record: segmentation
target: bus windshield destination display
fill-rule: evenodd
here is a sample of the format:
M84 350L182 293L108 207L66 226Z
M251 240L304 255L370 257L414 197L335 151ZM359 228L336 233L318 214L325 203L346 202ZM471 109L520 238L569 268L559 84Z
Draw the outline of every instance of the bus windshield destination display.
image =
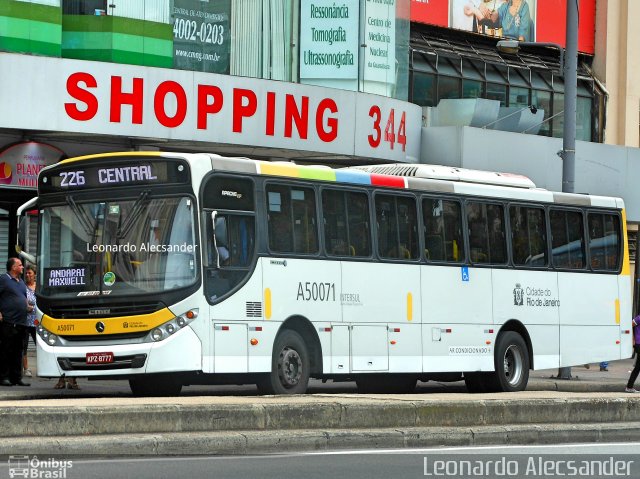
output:
M100 184L112 183L116 184L129 183L133 183L157 180L157 176L153 175L150 165L110 168L102 168L97 170L97 179ZM60 187L77 186L81 186L85 184L84 170L76 170L78 171L60 172Z
M187 168L179 162L154 162L136 163L128 162L124 164L113 163L108 165L79 165L72 168L54 169L41 177L39 186L42 192L48 192L119 186L127 186L161 184L184 183L188 180Z

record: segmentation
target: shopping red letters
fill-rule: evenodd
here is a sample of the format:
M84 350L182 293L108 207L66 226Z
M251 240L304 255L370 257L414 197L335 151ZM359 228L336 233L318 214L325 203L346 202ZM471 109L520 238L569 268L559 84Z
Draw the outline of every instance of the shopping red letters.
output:
M187 111L187 97L185 92L181 85L176 82L170 81L165 81L158 86L154 95L154 108L155 116L162 125L169 128L173 128L182 124L185 119ZM165 102L168 94L174 94L176 102L176 111L173 117L167 115L165 108Z
M109 80L108 106L100 104L99 88L104 88L92 74L85 72L76 72L68 76L65 89L72 100L64 103L65 111L71 119L84 122L94 120L101 109L108 108L110 123L138 124L153 121L166 128L176 128L182 126L189 117L194 118L197 130L206 130L211 127L211 120L219 116L217 124L231 129L230 133L255 134L254 130L248 132L246 122L251 119L254 126L256 120L263 124L265 136L276 136L277 130L285 138L309 139L309 127L314 128L318 138L326 144L336 140L339 128L338 107L332 98L322 98L314 109L310 96L270 91L263 92L260 97L254 89L232 88L230 94L231 107L224 111L225 94L219 86L207 84L196 84L196 98L191 100L182 84L170 80L164 81L151 90L145 78L133 77L111 76ZM147 100L153 100L153 119L145 118L144 105ZM167 108L170 99L174 100L175 108ZM283 101L277 101L284 95Z
M84 84L85 88L97 88L97 81L90 73L78 72L70 75L66 83L67 92L75 99L84 104L85 108L79 108L77 103L73 102L65 103L65 110L72 119L79 121L88 121L95 117L98 111L98 102L96 97L90 92L80 87L80 84Z
M207 129L207 115L219 113L221 111L223 104L223 95L222 91L219 87L211 85L198 85L197 104L197 129Z
M233 91L233 133L242 133L242 126L243 118L252 116L256 113L257 107L257 97L252 90L235 88Z
M320 139L327 143L334 141L337 137L338 133L338 119L334 116L330 116L326 117L327 129L324 128L325 114L327 110L334 114L338 113L338 108L334 100L326 97L325 99L321 100L316 111L316 130Z
M113 123L120 123L121 119L122 105L130 105L132 108L132 116L131 120L133 124L142 124L143 118L143 96L144 80L141 78L132 78L131 92L124 92L122 77L116 76L111 76L111 82L110 121Z

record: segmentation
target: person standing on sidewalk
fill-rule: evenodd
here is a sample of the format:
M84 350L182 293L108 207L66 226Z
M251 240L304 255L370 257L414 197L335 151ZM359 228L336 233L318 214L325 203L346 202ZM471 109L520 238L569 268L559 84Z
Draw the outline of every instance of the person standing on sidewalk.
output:
M24 337L23 350L23 375L27 377L32 377L32 373L28 366L28 350L29 338L31 337L36 345L36 298L35 294L36 282L36 274L35 269L32 265L28 265L24 271L24 280L26 287L28 308L27 317L27 323L26 332Z
M633 340L634 346L633 346L636 359L635 363L634 368L631 373L624 392L632 393L636 393L640 392L634 388L634 384L640 372L640 315L639 315L632 319L633 329Z
M0 335L1 339L0 358L0 386L29 386L31 385L22 381L23 342L26 331L28 306L27 301L27 287L21 279L23 271L22 261L17 258L9 258L6 265L7 273L0 276Z

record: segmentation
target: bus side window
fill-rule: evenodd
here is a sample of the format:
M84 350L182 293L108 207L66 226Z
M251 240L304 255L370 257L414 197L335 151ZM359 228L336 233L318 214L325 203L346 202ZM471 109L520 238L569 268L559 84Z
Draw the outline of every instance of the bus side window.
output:
M468 201L466 205L468 227L469 231L469 243L471 259L472 262L482 264L503 264L507 262L504 211L504 207L500 204Z
M552 208L550 210L550 217L552 240L552 260L553 266L557 268L576 269L583 269L586 265L585 243L582 211L563 210Z
M335 190L324 190L322 193L322 204L324 231L325 247L329 255L338 256L345 256L349 254L349 244L344 192Z
M511 238L513 261L514 265L519 266L547 266L548 262L546 247L546 231L544 210L540 208L511 205L509 209L511 228Z
M620 221L618 216L612 214L589 212L588 217L589 247L590 262L592 269L597 270L616 271L618 267L620 255Z
M378 250L381 257L393 259L415 259L419 257L418 251L417 224L417 213L414 199L409 197L385 195L378 194L375 203L378 232Z
M288 200L287 188L279 185L272 185L267 188L268 228L269 248L275 252L293 252L293 245L290 222L290 204Z
M294 252L298 253L307 254L318 253L317 229L315 193L313 189L296 187L291 189L291 197L293 221L294 245Z
M458 201L426 198L423 201L423 217L425 240L425 256L428 261L445 261L458 262L464 259L460 253L460 248L463 244L462 237L462 217L460 204Z
M311 254L318 252L318 239L315 200L315 192L312 188L294 187L279 185L268 185L266 192L267 196L269 249L273 252Z
M365 193L328 189L322 191L322 209L325 246L328 255L337 256L352 256L367 257L371 255L370 244L370 237L368 197Z
M253 256L254 242L254 234L255 230L253 216L238 214L230 214L226 215L217 215L215 221L215 244L220 266L241 267L245 267L249 265ZM211 259L210 264L216 265L216 259L215 256ZM212 247L211 254L217 254Z
M349 192L346 196L346 201L348 216L349 254L353 256L367 257L371 255L371 237L369 207L369 200L367 195L364 193Z

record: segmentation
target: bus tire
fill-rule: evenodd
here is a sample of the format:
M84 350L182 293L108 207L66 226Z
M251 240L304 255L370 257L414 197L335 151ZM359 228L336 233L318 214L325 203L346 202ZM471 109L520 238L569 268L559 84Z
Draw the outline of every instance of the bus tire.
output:
M296 331L286 329L277 336L273 351L271 371L258 380L257 385L260 393L269 395L302 394L306 392L310 375L310 359L307 347L303 339Z
M129 379L129 385L134 396L141 397L160 397L179 396L182 388L182 383L177 377L170 375L150 375L148 376L142 376Z
M506 331L498 337L496 344L494 364L495 364L495 372L492 379L493 385L498 391L509 392L521 391L525 390L528 382L530 363L528 348L524 340L520 334L512 331Z

